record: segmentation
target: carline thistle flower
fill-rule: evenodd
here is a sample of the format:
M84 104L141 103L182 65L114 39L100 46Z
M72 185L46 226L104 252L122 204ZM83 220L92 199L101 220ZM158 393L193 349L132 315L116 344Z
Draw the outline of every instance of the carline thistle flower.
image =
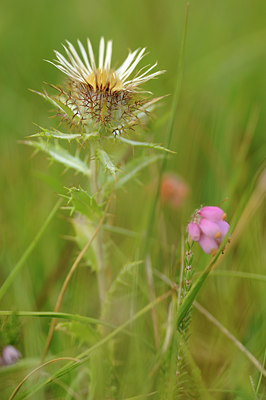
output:
M189 235L193 241L197 241L200 245L202 249L205 253L215 255L219 247L227 233L229 229L229 224L225 221L226 215L222 209L218 207L212 206L208 206L197 210L193 216L192 221L188 225L187 229Z
M156 67L157 63L141 69L132 77L130 77L139 63L145 55L145 48L139 49L129 53L127 57L120 67L116 69L111 67L112 45L112 41L108 41L106 46L102 36L99 46L99 55L98 65L97 67L91 43L87 38L87 51L78 39L78 44L80 55L73 45L67 41L67 46L63 45L67 58L57 51L55 51L56 59L52 62L47 60L62 72L68 77L68 91L60 90L66 104L80 120L84 124L90 128L96 124L101 133L111 130L115 135L119 134L126 129L130 128L139 123L141 117L148 113L153 105L160 98L149 99L139 95L142 93L151 93L140 90L139 86L151 79L156 77L165 71L150 72Z

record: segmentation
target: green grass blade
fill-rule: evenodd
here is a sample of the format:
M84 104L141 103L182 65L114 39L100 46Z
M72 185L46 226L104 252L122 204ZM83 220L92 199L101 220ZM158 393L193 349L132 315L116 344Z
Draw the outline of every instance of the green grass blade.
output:
M58 312L45 312L23 311L16 311L16 316L21 317L45 318L54 318L80 322L86 324L101 325L106 326L111 328L115 328L115 326L114 325L98 319L79 315L78 314L74 314ZM14 314L14 311L0 311L0 316L10 316Z
M50 222L53 218L62 202L62 199L60 199L51 211L41 228L28 247L20 259L12 270L7 278L0 288L0 302L7 291L17 275L20 271L31 253L39 241Z
M219 276L230 277L241 278L246 279L257 280L261 282L266 282L266 275L257 274L241 271L235 271L227 270L229 271L221 270L216 270L218 271L213 271L211 272L211 276Z
M184 53L187 33L188 19L189 3L187 3L185 24L183 38L182 42L180 55L177 69L176 84L172 103L167 136L167 148L169 148L171 143L172 136L174 124L178 102L180 94L181 83L182 81L183 71ZM146 236L143 247L141 255L141 259L144 259L148 251L150 244L150 240L152 236L156 206L159 198L161 183L162 175L166 168L167 164L167 157L165 153L162 163L159 175L156 193L152 204L150 213L147 225Z
M19 399L24 399L28 398L37 392L41 389L46 385L66 374L72 371L82 365L88 361L94 351L106 343L111 339L121 332L133 322L142 316L149 311L155 306L171 295L171 291L169 291L160 296L143 308L138 312L131 318L114 330L108 335L84 352L77 357L81 361L68 363L67 365L56 372L49 378L45 381L37 384L17 397Z

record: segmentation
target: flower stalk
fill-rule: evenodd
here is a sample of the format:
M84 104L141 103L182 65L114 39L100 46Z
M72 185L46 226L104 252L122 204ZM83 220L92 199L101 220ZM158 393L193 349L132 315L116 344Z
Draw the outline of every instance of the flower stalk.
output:
M104 253L104 247L102 234L102 230L100 229L96 238L96 249L97 271L97 276L99 295L100 305L102 310L105 299L106 291L106 278L105 274ZM98 204L100 203L100 195L98 185L98 167L97 162L95 145L91 144L90 148L91 154L90 152L91 160L90 158L91 179L90 177L92 195L94 195Z

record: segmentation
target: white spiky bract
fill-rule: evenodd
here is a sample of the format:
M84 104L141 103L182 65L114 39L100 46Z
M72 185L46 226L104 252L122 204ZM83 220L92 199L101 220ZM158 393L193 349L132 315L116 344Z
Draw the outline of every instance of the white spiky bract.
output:
M139 86L147 81L156 77L165 71L159 71L151 72L156 67L157 63L141 69L132 77L131 76L139 63L145 55L145 48L139 49L129 53L127 57L120 67L116 69L111 68L112 48L112 41L108 41L105 47L104 38L101 38L99 46L99 54L98 67L96 64L95 58L91 43L87 38L87 50L78 39L78 44L80 55L73 45L67 41L67 46L63 45L67 58L59 52L55 50L56 58L54 62L48 61L66 75L69 79L68 104L75 113L85 122L94 122L98 123L102 126L111 128L114 133L119 132L139 120L139 115L148 110L151 105L159 99L146 100L140 97L138 93L146 93L139 90Z

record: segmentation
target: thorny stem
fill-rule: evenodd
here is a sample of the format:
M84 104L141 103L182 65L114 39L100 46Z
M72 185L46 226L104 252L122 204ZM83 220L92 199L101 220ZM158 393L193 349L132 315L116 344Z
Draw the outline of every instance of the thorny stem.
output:
M104 304L106 292L106 278L105 274L104 255L104 251L102 235L101 229L97 235L96 242L96 250L97 266L97 270L98 286L101 309L102 310ZM97 163L95 151L93 144L91 144L91 156L90 160L91 176L91 186L92 194L95 194L97 202L99 202L98 178Z

